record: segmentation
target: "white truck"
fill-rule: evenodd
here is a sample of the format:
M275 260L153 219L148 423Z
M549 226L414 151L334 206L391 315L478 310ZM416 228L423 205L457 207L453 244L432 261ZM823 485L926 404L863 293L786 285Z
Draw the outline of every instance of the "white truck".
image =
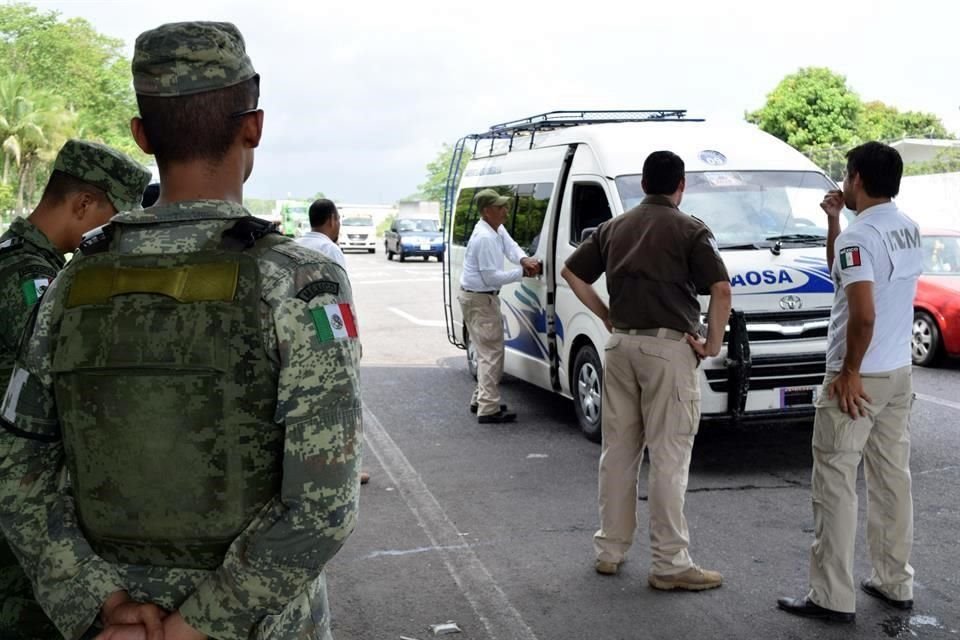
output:
M448 339L466 350L471 372L475 374L475 355L456 300L466 243L479 216L472 199L479 189L492 188L514 200L506 228L520 245L543 262L543 275L502 288L506 373L572 399L579 423L586 437L599 441L604 345L609 335L601 322L581 303L558 274L565 261L586 235L605 221L634 207L643 197L640 174L644 158L653 151L664 149L680 154L686 165L686 192L680 209L703 220L713 230L731 279L734 306L721 354L704 362L700 368L703 421L763 421L808 420L813 416L816 390L824 375L826 339L833 288L825 257L825 219L818 202L835 184L802 154L749 124L720 126L687 117L684 110L552 112L490 127L489 131L464 137L457 145L451 168L444 224L447 260L444 266L444 292ZM459 156L469 143L474 156L459 177ZM606 300L604 278L593 285Z

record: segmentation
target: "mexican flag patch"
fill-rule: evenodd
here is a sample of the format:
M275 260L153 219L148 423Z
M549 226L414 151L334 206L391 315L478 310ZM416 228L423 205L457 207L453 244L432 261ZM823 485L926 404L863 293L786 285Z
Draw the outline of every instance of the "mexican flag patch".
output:
M321 343L334 340L357 338L357 331L353 312L350 304L345 303L327 305L311 309L311 313L318 338Z
M857 246L851 246L841 250L839 255L840 259L840 265L842 269L861 266L860 248Z
M38 278L25 281L21 285L21 289L23 294L24 300L29 307L35 304L49 285L50 281L48 278Z

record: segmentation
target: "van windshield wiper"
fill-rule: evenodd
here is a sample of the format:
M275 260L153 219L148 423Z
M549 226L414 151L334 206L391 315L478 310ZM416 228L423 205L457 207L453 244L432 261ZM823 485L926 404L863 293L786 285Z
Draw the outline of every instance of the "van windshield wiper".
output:
M826 237L818 234L787 234L768 237L767 236L766 241L787 243L794 242L811 242L826 243Z
M768 248L772 246L771 243L759 241L758 242L746 243L723 243L717 245L720 250L748 250Z

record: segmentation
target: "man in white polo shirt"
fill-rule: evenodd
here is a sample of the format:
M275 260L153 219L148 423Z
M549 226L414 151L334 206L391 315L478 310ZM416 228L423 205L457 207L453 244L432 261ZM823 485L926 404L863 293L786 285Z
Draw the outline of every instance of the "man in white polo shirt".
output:
M479 423L506 423L516 420L516 414L500 403L499 384L503 372L504 340L499 291L502 286L540 273L540 262L527 256L512 238L503 226L508 217L512 198L500 195L494 189L484 189L475 195L475 204L481 218L477 223L467 244L460 284L461 290L458 298L469 338L475 349L478 363L477 382L470 405L471 411L477 413ZM503 271L505 258L520 267Z
M913 538L913 513L911 492L909 415L913 399L910 350L914 294L923 263L918 225L900 211L891 200L898 194L903 165L897 150L873 141L848 152L843 191L829 192L821 205L828 217L827 255L836 289L828 336L826 377L818 399L814 429L812 488L815 540L811 550L810 591L803 598L780 598L777 606L792 614L841 622L853 622L856 600L853 571L857 518L856 469L863 458L867 488L867 540L873 572L860 584L862 591L900 610L913 607L913 569L909 563ZM839 214L844 204L858 215L841 234Z

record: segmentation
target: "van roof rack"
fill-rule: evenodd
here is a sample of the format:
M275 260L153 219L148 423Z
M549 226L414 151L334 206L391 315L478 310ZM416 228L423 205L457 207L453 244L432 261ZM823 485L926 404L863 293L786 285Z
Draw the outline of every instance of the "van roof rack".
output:
M484 137L508 137L520 132L534 132L589 124L668 120L673 121L701 121L703 120L686 118L686 109L655 109L653 110L566 110L553 111L491 126L487 133L477 135Z

